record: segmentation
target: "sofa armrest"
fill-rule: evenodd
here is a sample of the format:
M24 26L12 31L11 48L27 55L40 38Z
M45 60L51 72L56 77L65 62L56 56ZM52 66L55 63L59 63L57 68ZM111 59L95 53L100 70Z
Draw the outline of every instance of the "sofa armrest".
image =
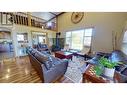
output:
M61 77L61 76L65 74L66 71L68 66L68 62L67 61L63 61L59 64L54 65L52 68L49 69L51 70L43 71L44 73L44 82L48 83L51 82L52 82L56 80Z

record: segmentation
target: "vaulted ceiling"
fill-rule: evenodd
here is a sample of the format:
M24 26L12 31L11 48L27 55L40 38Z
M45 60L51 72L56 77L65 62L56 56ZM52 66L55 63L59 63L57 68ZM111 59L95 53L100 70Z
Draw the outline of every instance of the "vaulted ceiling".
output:
M58 16L64 12L32 12L31 15L34 16L38 17L47 21L53 20L52 19L57 17Z

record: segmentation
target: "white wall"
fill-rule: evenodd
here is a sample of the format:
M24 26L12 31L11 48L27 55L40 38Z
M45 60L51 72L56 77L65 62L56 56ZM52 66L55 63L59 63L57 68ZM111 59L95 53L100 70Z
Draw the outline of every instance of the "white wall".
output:
M82 21L77 24L73 24L71 21L71 14L73 13L69 12L68 13L64 13L64 14L58 17L58 31L63 33L62 34L61 37L64 37L65 32L68 31L77 29L81 29L85 28L94 27L94 31L92 43L92 50L95 51L101 51L108 52L112 51L112 31L117 32L118 36L122 32L124 28L125 22L127 19L127 13L112 13L96 12L90 12L84 13L84 17L83 17ZM118 48L120 48L119 43L118 44Z
M28 33L28 46L32 46L32 32L43 32L48 33L48 38L52 38L55 36L52 34L56 32L49 30L45 30L37 28L24 26L18 25L13 25L12 32L11 34L13 39L12 39L14 46L15 56L19 56L18 49L19 51L19 46L16 36L17 38L17 33Z

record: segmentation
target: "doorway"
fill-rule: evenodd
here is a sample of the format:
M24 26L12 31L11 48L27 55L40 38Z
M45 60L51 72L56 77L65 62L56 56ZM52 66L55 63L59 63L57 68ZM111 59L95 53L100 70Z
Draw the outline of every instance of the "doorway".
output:
M39 43L44 44L48 43L47 42L47 38L46 33L38 32L32 32L32 45L35 49L36 47Z
M7 31L5 27L5 29L3 28L0 29L1 30L0 33L0 61L2 61L6 59L14 58L14 52L12 40L11 33L12 32L8 30Z

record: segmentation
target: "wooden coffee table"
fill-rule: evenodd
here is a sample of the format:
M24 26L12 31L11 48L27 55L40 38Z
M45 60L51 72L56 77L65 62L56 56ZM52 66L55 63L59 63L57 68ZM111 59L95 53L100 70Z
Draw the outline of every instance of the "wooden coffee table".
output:
M93 68L94 68L94 65L89 64L86 69L86 70L83 75L83 83L89 83L87 82L96 83L109 83L114 82L112 83L119 82L120 82L120 77L119 73L115 72L114 77L113 79L105 77L99 76L101 77L96 76L95 72Z
M72 59L73 53L62 51L58 51L56 52L55 53L55 57L62 59Z

